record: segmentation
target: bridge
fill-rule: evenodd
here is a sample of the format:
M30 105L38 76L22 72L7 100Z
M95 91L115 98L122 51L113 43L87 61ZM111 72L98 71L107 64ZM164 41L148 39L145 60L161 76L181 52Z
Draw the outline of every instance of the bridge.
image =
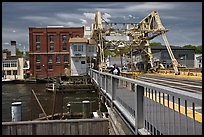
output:
M102 97L105 98L105 104L110 108L109 110L113 112L114 111L118 113L131 132L136 135L202 135L202 94L195 93L184 90L174 88L153 83L147 82L141 80L137 80L115 75L91 69L90 68L89 74L92 79L92 81L98 88Z

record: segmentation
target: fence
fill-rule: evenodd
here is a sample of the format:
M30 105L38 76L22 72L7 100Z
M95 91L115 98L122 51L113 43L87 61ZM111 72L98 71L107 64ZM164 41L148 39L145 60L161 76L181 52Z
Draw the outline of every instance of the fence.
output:
M62 120L58 120L38 121L30 121L12 122L3 122L2 125L2 134L5 135L108 135L108 119L104 119L98 118L100 119L78 119Z
M89 72L90 77L94 80L92 81L99 86L101 91L112 104L123 116L129 126L135 134L170 135L179 135L183 134L198 135L202 135L202 95L197 94L188 92L185 91L167 87L149 83L141 81L123 77L110 74L91 69Z

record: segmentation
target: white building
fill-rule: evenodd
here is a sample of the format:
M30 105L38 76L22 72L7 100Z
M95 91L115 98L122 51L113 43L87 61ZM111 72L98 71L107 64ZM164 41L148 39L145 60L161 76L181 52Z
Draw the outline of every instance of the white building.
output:
M197 68L202 68L202 54L195 54L194 63L194 67Z
M24 59L22 58L15 57L11 57L9 58L3 59L2 62L2 78L5 79L17 80L21 80L24 79Z
M69 43L70 41L70 51L71 69L71 76L87 75L88 69L88 62L87 64L88 57L90 57L92 58L96 56L96 46L93 40L92 40L85 38L70 38Z

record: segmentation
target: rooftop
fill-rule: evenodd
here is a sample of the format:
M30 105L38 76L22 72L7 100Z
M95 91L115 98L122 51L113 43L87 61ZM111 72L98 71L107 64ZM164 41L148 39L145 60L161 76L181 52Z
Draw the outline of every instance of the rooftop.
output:
M88 39L86 38L70 38L69 41L71 43L88 43Z

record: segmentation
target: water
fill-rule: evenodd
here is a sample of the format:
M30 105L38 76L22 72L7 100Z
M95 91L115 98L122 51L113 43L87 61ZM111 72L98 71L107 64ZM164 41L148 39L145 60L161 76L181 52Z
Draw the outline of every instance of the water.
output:
M45 89L46 85L44 84L2 84L2 122L11 121L11 106L12 102L21 101L22 103L22 121L27 120L32 120L38 117L40 113L43 113L40 108L38 104L31 91L33 89L35 92L37 96L47 115L51 115L52 114L53 106L54 94L50 92L46 92ZM58 113L67 112L67 108L66 107L67 103L70 103L72 112L82 112L82 101L87 100L91 102L91 107L92 111L97 111L98 109L98 96L96 92L77 92L73 93L57 93L56 98L56 102L55 113ZM104 108L102 105L102 110L103 112Z

